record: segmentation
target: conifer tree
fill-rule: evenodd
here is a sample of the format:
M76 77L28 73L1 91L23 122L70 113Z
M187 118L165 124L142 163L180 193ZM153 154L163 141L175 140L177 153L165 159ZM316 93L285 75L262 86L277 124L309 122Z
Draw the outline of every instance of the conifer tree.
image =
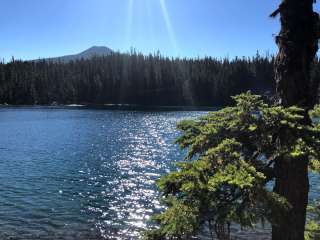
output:
M319 78L311 79L311 67L316 55L318 49L319 27L319 15L313 11L314 0L282 0L280 6L271 16L280 15L281 30L276 40L279 50L275 63L275 75L277 83L277 95L279 102L282 106L288 107L294 105L303 108L305 112L301 123L305 125L311 125L311 120L307 112L315 105L317 98L317 92L319 85ZM302 240L304 236L304 232L306 219L306 210L308 203L309 182L308 177L308 155L303 155L299 158L287 158L281 159L275 163L275 170L276 174L274 191L287 199L291 206L288 213L279 224L273 225L272 240Z
M268 106L257 97L248 93L235 97L236 105L208 115L195 121L185 121L178 126L183 134L178 141L182 148L189 149L188 162L179 165L179 170L164 177L159 181L159 186L164 198L164 202L169 207L155 218L160 227L146 233L146 239L188 239L199 234L204 226L208 226L211 233L215 233L219 239L230 239L229 224L236 223L244 227L253 227L255 223L267 221L272 224L272 240L301 240L318 236L308 229L305 236L306 213L308 202L309 183L308 176L309 169L319 170L320 131L319 124L313 122L309 114L316 102L320 78L311 78L311 69L318 48L319 28L319 15L313 11L314 0L283 0L280 7L270 16L274 17L280 14L281 30L276 39L279 49L275 64L275 74L277 85L277 104ZM273 191L266 187L274 182ZM310 230L319 229L315 223Z
M237 224L244 228L254 228L254 224L268 222L275 226L279 226L287 218L291 211L292 205L285 197L273 191L270 187L278 177L276 168L277 162L286 159L297 161L303 157L308 159L309 168L319 172L320 146L320 125L316 122L305 125L303 121L305 117L305 109L296 107L288 107L269 105L263 102L259 96L245 93L235 97L235 105L207 115L199 119L182 121L178 126L182 133L177 141L183 149L188 149L188 154L185 162L178 164L178 170L167 175L159 180L158 185L163 197L163 202L168 209L153 218L160 227L145 233L146 239L190 239L197 236L208 227L210 234L221 239L230 239L230 225Z

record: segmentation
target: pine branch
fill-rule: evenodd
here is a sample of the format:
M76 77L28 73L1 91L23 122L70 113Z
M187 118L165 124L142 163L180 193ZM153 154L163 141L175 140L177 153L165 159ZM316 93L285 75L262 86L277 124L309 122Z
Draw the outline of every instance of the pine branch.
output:
M280 12L280 8L279 8L276 10L271 14L270 13L270 17L275 18Z

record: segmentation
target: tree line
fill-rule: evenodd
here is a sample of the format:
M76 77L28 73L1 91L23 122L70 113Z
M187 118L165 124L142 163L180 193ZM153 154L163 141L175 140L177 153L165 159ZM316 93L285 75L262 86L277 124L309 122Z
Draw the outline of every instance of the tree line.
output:
M230 96L249 90L259 94L270 92L275 88L273 68L274 57L257 55L250 58L218 59L210 57L194 59L169 58L156 54L146 56L133 51L127 54L117 53L102 57L95 57L91 59L81 59L65 63L46 60L28 61L12 60L7 63L0 63L0 103L15 104L50 104L54 103L63 104L104 104L108 103L119 104L166 105L185 105L204 106L223 105L230 102Z
M185 59L163 57L159 53L147 56L133 51L129 54L113 53L108 56L77 60L66 63L47 60L28 61L12 60L7 63L0 63L0 103L14 104L40 104L49 105L53 103L62 104L128 104L151 105L172 105L213 106L230 104L231 100L230 96L236 95L249 90L256 94L267 95L273 94L275 87L273 66L275 58L271 56L262 56L258 53L253 57L235 58L231 60L226 58L220 59L210 57L194 59ZM320 78L320 66L317 59L313 65L312 78Z

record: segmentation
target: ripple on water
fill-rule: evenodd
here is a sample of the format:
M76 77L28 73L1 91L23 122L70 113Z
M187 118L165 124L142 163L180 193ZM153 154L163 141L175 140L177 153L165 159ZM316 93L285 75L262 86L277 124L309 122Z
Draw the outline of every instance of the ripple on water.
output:
M173 162L183 160L183 154L173 142L178 134L175 128L177 121L186 118L193 118L205 112L140 112L50 109L11 109L0 110L0 239L22 239L26 240L41 239L94 240L105 239L137 239L141 230L147 228L151 214L162 209L155 184L157 178L175 168Z
M31 108L17 109L12 108L0 110L0 131L2 135L0 141L0 239L132 239L137 238L139 232L147 227L149 219L153 212L161 209L154 181L173 167L173 162L182 159L182 155L172 143L177 135L175 123L182 118L199 116L202 112L142 112L75 110Z

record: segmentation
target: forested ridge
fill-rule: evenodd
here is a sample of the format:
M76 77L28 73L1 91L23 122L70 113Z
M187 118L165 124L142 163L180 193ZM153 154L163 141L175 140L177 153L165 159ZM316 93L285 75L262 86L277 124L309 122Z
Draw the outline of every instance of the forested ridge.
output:
M200 59L176 59L164 57L159 54L145 56L134 51L129 54L113 53L107 56L71 61L67 63L44 60L32 61L13 60L9 62L0 64L0 103L15 104L50 104L54 103L63 104L130 104L153 105L185 105L204 106L223 105L229 103L231 96L249 90L255 93L262 94L270 92L274 89L273 57L257 55L251 58L217 59L209 57ZM316 69L320 69L319 64L316 64ZM314 76L318 75L316 70Z

